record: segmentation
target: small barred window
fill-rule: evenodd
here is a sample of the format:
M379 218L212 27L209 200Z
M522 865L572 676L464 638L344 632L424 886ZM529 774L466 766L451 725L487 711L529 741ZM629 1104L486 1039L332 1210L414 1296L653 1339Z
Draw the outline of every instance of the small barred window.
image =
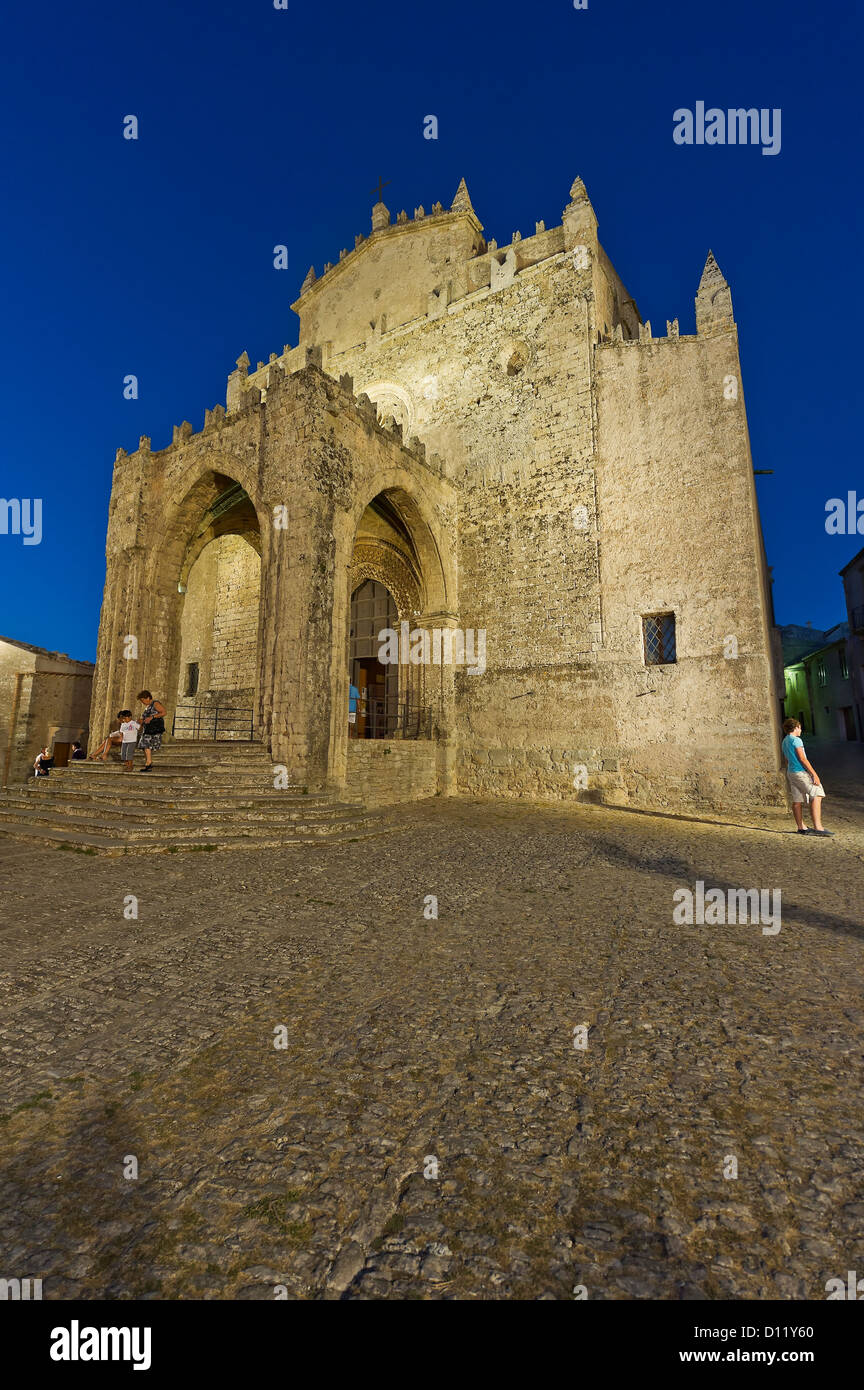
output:
M676 664L676 635L674 614L660 614L642 617L643 633L644 661L646 665Z

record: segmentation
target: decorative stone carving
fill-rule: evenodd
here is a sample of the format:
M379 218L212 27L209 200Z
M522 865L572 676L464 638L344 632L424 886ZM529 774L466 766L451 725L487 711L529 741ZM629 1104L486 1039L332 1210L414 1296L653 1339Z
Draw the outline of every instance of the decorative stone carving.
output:
M402 428L403 434L406 438L415 432L416 411L412 398L405 388L392 381L378 381L363 387L364 393L376 404L379 423L390 415Z

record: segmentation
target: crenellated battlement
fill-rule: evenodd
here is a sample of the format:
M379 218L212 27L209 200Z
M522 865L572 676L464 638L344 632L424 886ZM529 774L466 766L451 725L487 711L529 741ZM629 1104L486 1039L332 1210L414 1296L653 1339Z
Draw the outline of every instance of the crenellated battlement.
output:
M514 290L504 316L512 342L501 358L516 375L533 353L525 344L525 308L551 292L533 277L546 277L583 305L589 342L595 350L694 341L680 332L679 319L667 320L665 336L653 334L650 322L644 322L599 241L596 217L582 179L575 179L559 225L547 228L542 220L525 236L516 228L507 244L484 238L463 178L449 209L436 202L429 214L419 206L410 220L404 209L393 224L384 203L374 205L371 234L356 236L353 250L344 249L339 260L319 279L311 266L295 308L301 317L300 343L253 365L243 351L227 381L226 403L205 411L203 431L220 431L231 418L262 406L284 382L311 365L332 379L360 369L363 381L375 387L378 410L362 401L360 408L380 428L401 429L389 405L406 424L428 428L429 417L398 381L398 370L372 368L373 361L413 353L428 339L427 329L465 315L464 322L491 297ZM696 297L696 339L734 331L730 290L713 255L709 252ZM181 447L196 433L187 420L174 428L170 447Z
M525 272L571 253L579 257L573 269L587 273L587 285L616 307L610 322L626 316L634 333L639 314L597 239L597 220L581 178L574 181L560 224L547 229L544 221L535 221L533 233L524 236L517 228L506 243L485 239L463 178L449 210L436 203L428 216L423 206L415 209L413 219L403 210L392 224L389 209L381 202L373 207L371 235L356 237L353 251L344 247L337 262L328 262L320 278L310 266L294 308L301 320L300 345L319 344L336 354L377 340L394 331L440 319L466 306L474 296L499 292L512 286Z
M284 359L272 354L266 369L266 385L257 385L247 373L249 360L244 351L230 380L246 383L240 387L235 407L229 413L219 403L211 410L206 410L203 428L197 432L189 421L173 427L171 443L161 449L153 450L150 436L141 436L138 449L129 454L120 447L116 452L115 467L138 456L167 455L172 451L200 441L213 432L220 432L255 409L274 402L283 389L301 390L303 375L325 392L328 413L353 418L370 434L378 434L397 444L440 478L448 477L447 466L437 453L427 455L426 444L416 436L403 438L403 426L391 415L379 419L377 405L363 391L355 395L353 378L345 372L336 380L323 370L321 350L309 348L303 365L291 371L286 368Z

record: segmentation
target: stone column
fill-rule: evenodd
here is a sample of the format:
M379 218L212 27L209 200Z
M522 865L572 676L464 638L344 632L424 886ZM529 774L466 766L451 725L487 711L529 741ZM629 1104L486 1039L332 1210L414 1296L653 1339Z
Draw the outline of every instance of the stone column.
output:
M331 519L323 497L306 487L292 491L287 527L270 538L272 560L262 572L262 599L265 627L271 633L262 680L271 689L270 744L274 761L286 765L292 777L310 786L323 787L329 779L332 698L331 693L334 593L334 544Z
M455 793L458 749L455 709L455 666L443 663L443 642L439 645L434 639L435 631L443 635L444 630L453 630L459 626L459 616L452 611L426 611L416 622L429 632L431 661L426 671L425 698L432 717L432 733L436 740L437 781L439 794L448 795ZM441 665L435 662L436 649L442 651Z

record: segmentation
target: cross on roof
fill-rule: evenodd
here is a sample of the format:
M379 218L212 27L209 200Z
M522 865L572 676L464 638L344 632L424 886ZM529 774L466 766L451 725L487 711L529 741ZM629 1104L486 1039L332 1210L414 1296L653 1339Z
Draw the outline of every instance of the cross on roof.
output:
M385 181L379 176L377 188L373 188L370 193L378 193L378 202L383 202L383 188L389 185L390 180Z

